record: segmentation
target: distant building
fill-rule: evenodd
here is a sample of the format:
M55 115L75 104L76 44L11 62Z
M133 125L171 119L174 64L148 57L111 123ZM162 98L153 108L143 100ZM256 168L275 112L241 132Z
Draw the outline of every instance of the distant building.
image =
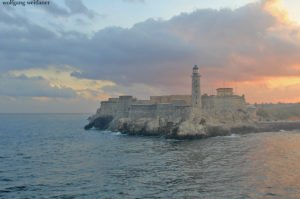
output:
M209 95L203 95L202 98L202 105L203 109L207 109L224 110L235 110L242 109L246 107L246 103L244 95L240 96L238 95L234 95L233 90L232 88L218 88L217 91L217 95L213 95L207 96Z
M217 91L217 96L232 96L233 94L233 88L218 88Z

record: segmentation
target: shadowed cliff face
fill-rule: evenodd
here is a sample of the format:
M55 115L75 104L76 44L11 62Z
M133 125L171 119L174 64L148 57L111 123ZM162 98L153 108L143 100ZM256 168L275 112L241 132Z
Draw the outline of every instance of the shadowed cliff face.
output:
M105 130L109 128L109 125L113 119L113 116L101 116L99 117L98 117L92 121L87 125L84 127L87 131L88 130L94 127L97 129L101 130Z
M289 130L300 129L300 122L264 122L256 123L258 122L238 123L226 123L220 124L204 123L202 119L200 122L197 120L188 120L177 123L171 122L161 119L141 118L137 120L131 120L127 118L114 118L111 116L102 116L97 118L86 126L85 129L95 128L101 130L108 130L116 132L120 132L124 134L132 135L149 136L162 136L167 138L182 139L199 139L220 136L224 136L234 134L242 134L264 132L274 132L282 130Z
M180 117L175 120L171 120L163 117L138 117L140 118L123 117L117 114L113 116L111 115L102 115L98 113L90 119L90 123L86 125L85 129L95 128L101 130L107 130L116 131L132 135L139 135L162 136L169 138L187 139L194 138L202 138L215 136L228 135L231 131L231 127L236 126L242 126L240 130L248 130L254 128L243 128L243 126L251 125L249 115L245 112L228 110L216 111L197 109L193 109L187 117Z

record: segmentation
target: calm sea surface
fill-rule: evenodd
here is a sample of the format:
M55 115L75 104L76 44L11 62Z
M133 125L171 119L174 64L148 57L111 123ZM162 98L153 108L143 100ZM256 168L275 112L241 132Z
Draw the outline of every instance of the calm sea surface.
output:
M300 198L300 131L290 132L251 134L240 136L236 135L189 141L168 140L155 137L134 137L112 133L93 130L89 131L82 130L88 116L84 114L73 115L69 114L0 114L0 198L123 198L209 198L213 199L224 198L232 199L261 198Z

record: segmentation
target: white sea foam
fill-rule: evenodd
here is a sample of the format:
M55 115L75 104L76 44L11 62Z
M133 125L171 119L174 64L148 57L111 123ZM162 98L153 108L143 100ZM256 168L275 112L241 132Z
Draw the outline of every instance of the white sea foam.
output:
M232 135L225 136L223 137L232 138L236 138L241 136L236 134L230 134Z
M128 135L120 132L108 132L111 134L117 136L123 136Z

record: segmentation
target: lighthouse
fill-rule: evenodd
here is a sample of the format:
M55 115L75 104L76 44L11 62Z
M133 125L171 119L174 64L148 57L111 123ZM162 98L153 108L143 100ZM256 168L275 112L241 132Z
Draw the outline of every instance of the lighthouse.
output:
M202 104L201 99L201 94L200 83L200 79L201 75L199 73L199 68L196 64L193 68L192 79L192 106L196 108L201 108Z

